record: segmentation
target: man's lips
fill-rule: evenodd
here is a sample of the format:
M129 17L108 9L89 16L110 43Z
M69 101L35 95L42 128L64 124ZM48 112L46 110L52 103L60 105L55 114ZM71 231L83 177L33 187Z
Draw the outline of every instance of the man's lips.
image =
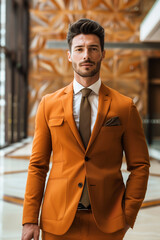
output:
M93 66L95 64L92 62L84 62L86 63L81 63L80 66Z

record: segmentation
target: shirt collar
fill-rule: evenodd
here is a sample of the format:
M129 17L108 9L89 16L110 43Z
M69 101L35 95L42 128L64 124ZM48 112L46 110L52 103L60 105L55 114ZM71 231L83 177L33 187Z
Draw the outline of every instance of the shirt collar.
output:
M99 95L99 91L101 84L101 80L99 77L98 81L97 81L93 84L86 88L92 89L91 90L97 95ZM84 87L85 86L83 86L79 83L75 80L77 79L74 79L73 82L73 86L74 94L76 94L80 92Z

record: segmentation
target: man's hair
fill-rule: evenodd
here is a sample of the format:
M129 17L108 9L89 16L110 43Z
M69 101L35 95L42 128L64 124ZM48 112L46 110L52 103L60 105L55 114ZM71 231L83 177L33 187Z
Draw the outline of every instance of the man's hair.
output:
M86 34L84 35L90 34L94 34L98 36L100 41L101 49L103 52L104 48L104 29L100 24L95 21L88 19L84 19L86 18L82 19L81 19L70 25L69 28L67 36L67 40L69 48L69 50L71 50L72 42L73 38L78 35L81 34Z

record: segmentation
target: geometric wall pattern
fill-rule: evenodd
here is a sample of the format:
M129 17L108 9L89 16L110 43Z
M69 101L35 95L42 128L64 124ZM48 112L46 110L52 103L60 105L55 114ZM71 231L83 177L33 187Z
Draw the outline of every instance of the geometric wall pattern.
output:
M61 49L48 49L47 42L51 40L65 40L69 24L81 18L89 18L98 21L105 29L105 42L139 42L139 26L144 16L154 2L153 0L149 1L147 6L146 3L144 8L141 0L33 0L30 9L30 55L29 88L28 131L29 135L33 135L34 129L34 123L37 107L43 95L53 92L66 85L73 80L73 73L71 64L67 61L67 50ZM160 56L160 52L156 51L151 51L124 49L106 49L106 56L102 63L101 75L102 81L126 95L127 95L133 98L142 116L146 116L147 112L147 60L149 56Z
M94 20L96 19L105 29L106 34L105 41L129 41L134 42L139 40L139 24L141 20L142 16L142 1L138 0L34 0L32 4L30 12L31 18L32 38L36 37L37 35L41 36L41 40L50 39L65 39L68 27L68 23L69 24L81 18L89 18Z

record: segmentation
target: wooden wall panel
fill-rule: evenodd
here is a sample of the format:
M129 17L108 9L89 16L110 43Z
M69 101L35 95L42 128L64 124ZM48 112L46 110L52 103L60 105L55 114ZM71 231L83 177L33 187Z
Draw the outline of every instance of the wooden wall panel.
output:
M131 41L131 42L139 40L139 25L142 19L141 8L141 0L132 0L128 1L120 0L68 0L38 0L33 2L30 12L31 18L31 33L34 38L37 34L43 38L60 39L65 39L68 27L69 24L83 17L92 19L96 19L105 29L106 34L105 39L107 41Z
M142 1L138 0L51 0L34 0L31 5L30 12L30 61L29 84L29 94L28 131L29 135L33 135L34 129L34 120L38 104L43 95L53 92L71 82L73 78L73 73L71 64L67 61L67 50L57 49L47 49L47 42L51 40L64 40L68 29L68 25L82 17L89 18L98 21L105 29L105 41L114 42L139 42L139 26L142 19L148 10L146 3L147 0ZM160 52L155 51L151 51L124 49L116 49L112 50L106 50L106 56L102 64L101 78L105 83L123 93L133 98L139 110L144 118L147 114L147 60L149 56L160 56ZM149 8L153 2L148 0ZM142 2L146 4L144 9Z

